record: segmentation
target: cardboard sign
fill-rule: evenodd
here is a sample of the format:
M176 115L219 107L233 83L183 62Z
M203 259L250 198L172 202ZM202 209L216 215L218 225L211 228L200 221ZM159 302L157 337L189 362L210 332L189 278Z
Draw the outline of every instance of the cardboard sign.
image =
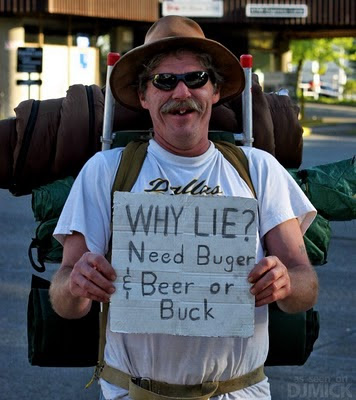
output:
M235 336L248 337L254 334L254 297L249 293L250 285L246 278L255 264L257 205L257 200L237 197L177 196L116 192L114 196L112 263L117 273L116 292L111 298L110 313L110 329L114 332L139 333L163 333L175 335L222 337Z

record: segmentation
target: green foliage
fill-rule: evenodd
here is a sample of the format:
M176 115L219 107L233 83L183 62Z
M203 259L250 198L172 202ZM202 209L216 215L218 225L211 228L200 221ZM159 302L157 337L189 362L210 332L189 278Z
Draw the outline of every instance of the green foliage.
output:
M296 64L302 63L306 60L316 60L321 65L332 61L339 65L340 57L350 60L356 60L356 46L354 38L323 38L321 39L295 40L291 41L290 48L292 51L292 62Z
M356 92L356 80L348 79L344 87L344 94L355 94Z
M296 74L295 91L298 95L301 101L301 114L304 119L304 98L298 84L301 80L301 73L304 61L311 60L319 62L319 74L324 74L326 69L326 64L329 62L333 62L343 68L345 67L340 61L344 62L345 60L354 61L356 60L356 39L347 37L345 38L332 38L310 39L292 40L290 43L290 49L292 52L292 63L296 65Z

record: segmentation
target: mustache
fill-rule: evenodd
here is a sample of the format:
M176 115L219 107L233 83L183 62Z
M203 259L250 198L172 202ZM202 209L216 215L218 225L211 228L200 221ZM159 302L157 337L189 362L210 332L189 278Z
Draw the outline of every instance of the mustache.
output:
M203 109L201 105L195 100L193 99L177 100L169 99L161 108L161 112L164 113L168 113L177 112L181 109L185 109L195 111L202 113Z

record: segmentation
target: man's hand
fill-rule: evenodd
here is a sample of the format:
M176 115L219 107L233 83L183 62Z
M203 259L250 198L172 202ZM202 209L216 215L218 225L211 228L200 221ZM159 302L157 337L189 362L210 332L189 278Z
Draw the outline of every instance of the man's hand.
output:
M253 295L255 295L255 304L257 307L271 303L285 298L291 294L291 285L289 273L285 265L275 255L262 258L259 263L255 265L255 266L249 274L248 281L253 284L250 290Z
M64 244L62 265L53 277L50 289L50 296L53 308L60 315L65 318L74 319L84 317L89 311L93 300L101 302L109 302L110 296L115 290L113 282L116 278L115 272L113 268L104 256L90 252L87 247L83 235L77 232L73 232L73 234L67 236Z
M256 297L256 306L261 306L276 301L280 309L286 312L293 313L307 310L315 304L318 292L318 280L314 270L310 264L304 244L302 234L297 219L291 219L275 227L265 234L264 240L267 251L271 255L260 260L251 271L248 278L252 284L251 291Z
M116 278L115 271L108 261L102 255L86 252L81 257L74 265L73 269L70 275L70 280L69 285L71 294L75 297L82 297L101 302L110 302L110 295L114 293L115 289L113 282Z

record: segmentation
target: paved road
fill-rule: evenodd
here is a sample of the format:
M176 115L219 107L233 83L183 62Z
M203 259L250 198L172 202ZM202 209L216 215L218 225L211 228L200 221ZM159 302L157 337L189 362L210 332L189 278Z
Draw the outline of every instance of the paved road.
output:
M332 222L332 238L330 244L328 262L325 266L316 267L320 282L320 294L317 308L320 313L321 323L320 335L312 354L304 366L284 367L270 367L266 369L270 380L273 400L300 399L356 399L356 290L356 273L355 269L356 249L356 220L347 222ZM313 166L350 158L356 154L356 136L346 136L313 134L304 141L303 167L307 168Z
M346 106L323 105L311 103L307 103L305 107L305 117L309 120L319 121L323 122L312 127L313 133L317 133L325 135L330 135L336 137L340 135L356 135L356 107Z
M88 390L84 390L85 384L89 381L92 372L91 368L76 369L31 367L27 360L26 314L27 310L27 301L32 273L27 255L27 250L36 226L31 210L31 200L29 196L15 198L6 191L0 190L0 256L0 377L0 399L7 400L17 400L21 399L32 400L82 400L97 399L98 388L95 384ZM45 277L49 279L56 266L52 265Z
M27 360L26 317L27 300L30 284L31 272L27 255L27 249L35 230L36 225L31 212L31 200L29 196L15 198L6 191L0 189L0 305L0 399L9 400L21 399L32 400L82 400L97 399L98 389L96 385L87 390L82 389L93 373L91 368L74 369L30 367ZM356 221L333 223L333 236L330 247L329 261L325 266L317 268L321 286L318 308L321 314L321 328L320 337L308 362L303 367L274 367L268 368L274 400L299 399L356 399L356 291L356 273L355 269L356 249ZM307 167L351 157L356 152L356 137L313 135L305 140L303 166ZM50 277L56 266L50 266L46 278Z
M307 103L305 107L305 114L306 118L313 119L317 119L322 118L324 123L327 124L331 122L352 123L356 123L356 114L355 107L347 106L321 105L316 103Z

